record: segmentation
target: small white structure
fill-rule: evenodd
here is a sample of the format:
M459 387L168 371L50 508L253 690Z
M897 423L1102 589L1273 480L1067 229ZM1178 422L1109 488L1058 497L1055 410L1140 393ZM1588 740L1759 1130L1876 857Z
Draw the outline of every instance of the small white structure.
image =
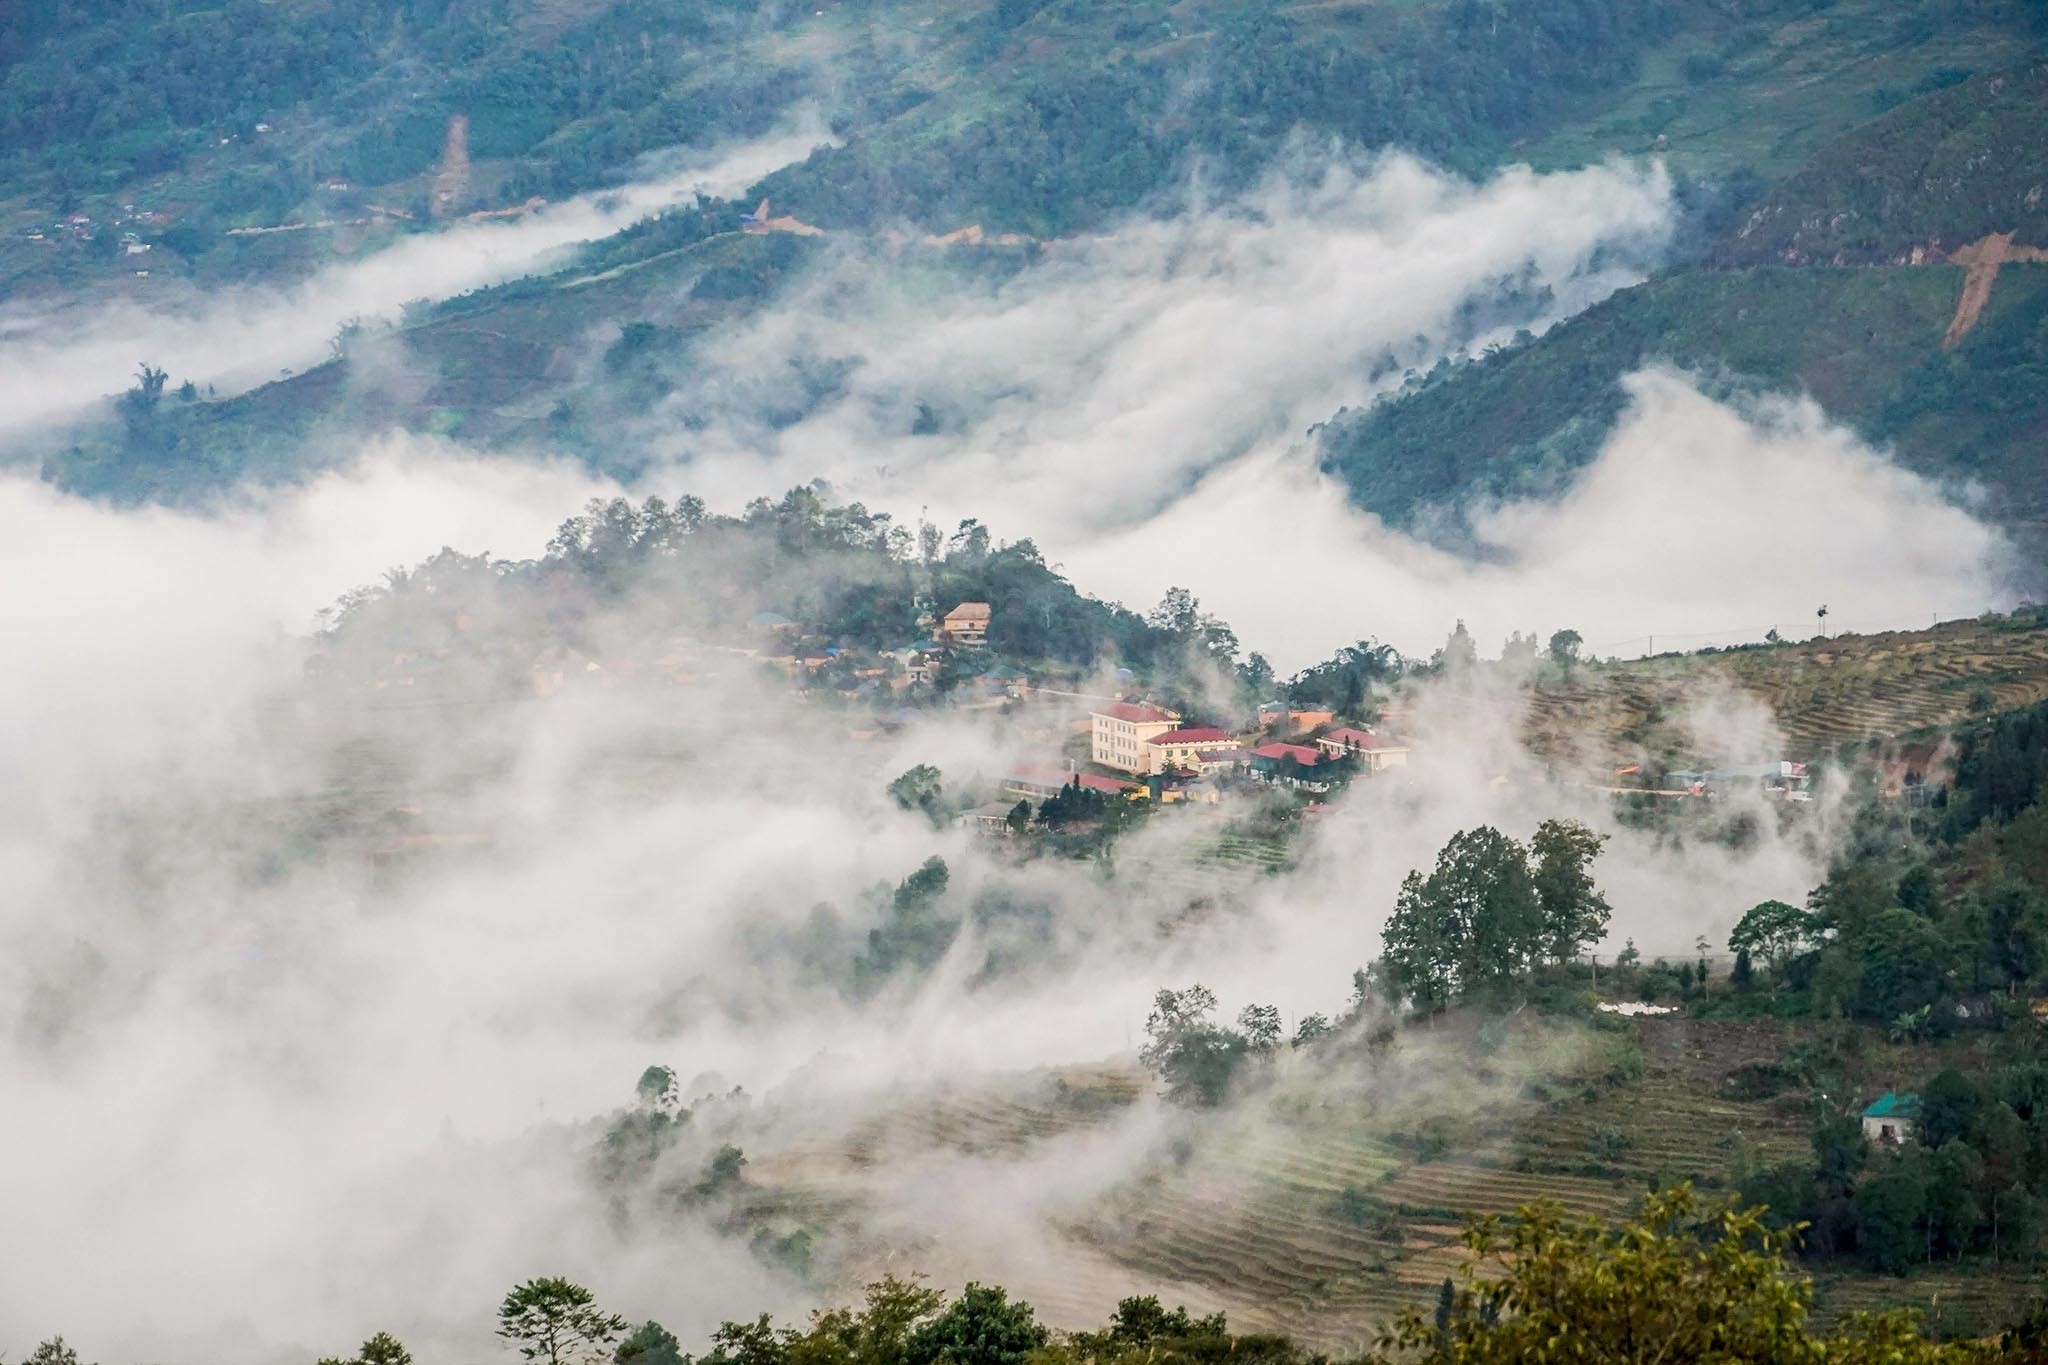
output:
M1913 1139L1917 1127L1918 1095L1897 1093L1888 1091L1863 1112L1861 1119L1864 1136L1872 1145L1896 1147L1905 1145Z

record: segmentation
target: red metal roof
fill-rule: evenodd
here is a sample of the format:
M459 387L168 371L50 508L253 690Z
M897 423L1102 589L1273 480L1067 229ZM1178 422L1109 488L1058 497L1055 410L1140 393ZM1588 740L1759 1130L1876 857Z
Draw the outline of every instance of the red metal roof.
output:
M1230 742L1233 737L1223 730L1210 727L1192 727L1172 730L1153 737L1146 742L1158 745L1210 743L1215 742Z
M1313 766L1323 758L1321 750L1310 747L1276 742L1255 748L1251 752L1253 756L1272 760L1291 759L1305 766Z
M1058 787L1066 785L1077 777L1082 788L1104 793L1115 794L1137 789L1142 785L1136 782L1108 778L1091 774L1080 774L1056 769L1031 767L1016 769L1009 775L1012 782L1020 780L1037 785Z
M1135 723L1145 723L1174 722L1178 717L1173 713L1159 708L1141 704L1121 702L1113 702L1095 709L1094 714L1106 716L1118 720Z

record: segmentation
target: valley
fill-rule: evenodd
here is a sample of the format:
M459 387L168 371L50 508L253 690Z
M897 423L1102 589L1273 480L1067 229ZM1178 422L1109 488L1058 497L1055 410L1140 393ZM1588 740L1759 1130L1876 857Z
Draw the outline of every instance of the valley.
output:
M0 1357L53 1365L1497 1365L1556 1357L1710 1365L2022 1365L2048 1349L2048 284L2048 14L2032 0L963 0L57 0L0 9L0 752L0 1208L19 1255L0 1277Z

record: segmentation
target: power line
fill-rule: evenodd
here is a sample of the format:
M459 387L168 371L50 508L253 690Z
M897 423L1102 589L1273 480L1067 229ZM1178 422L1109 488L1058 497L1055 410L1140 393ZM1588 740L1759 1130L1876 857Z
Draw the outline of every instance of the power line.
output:
M1798 622L1773 622L1765 625L1689 632L1659 630L1632 637L1605 642L1587 642L1586 648L1598 654L1613 653L1637 646L1647 646L1643 653L1656 654L1655 641L1660 638L1670 642L1695 641L1735 644L1764 643L1767 633L1803 630L1816 622L1810 617ZM1841 622L1834 630L1798 638L1786 637L1786 643L1808 643L1815 639L1852 635L1876 634L1919 629L1894 622ZM1975 619L1977 612L1954 614L1931 613L1930 628L1951 621Z

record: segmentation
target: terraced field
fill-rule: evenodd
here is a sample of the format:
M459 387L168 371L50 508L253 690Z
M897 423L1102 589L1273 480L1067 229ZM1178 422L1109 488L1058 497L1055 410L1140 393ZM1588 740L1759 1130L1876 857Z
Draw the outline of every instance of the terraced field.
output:
M1225 834L1194 848L1192 860L1206 866L1242 867L1257 871L1278 870L1286 865L1287 855L1285 848L1272 842L1238 834Z
M1390 1054L1285 1068L1264 1092L1224 1113L1189 1116L1155 1107L1149 1077L1124 1064L1042 1074L900 1106L849 1126L840 1138L755 1159L755 1216L814 1227L833 1254L819 1276L843 1291L881 1272L914 1269L1001 1281L1066 1325L1097 1321L1120 1293L1152 1292L1202 1311L1222 1310L1243 1327L1283 1330L1332 1352L1355 1351L1406 1304L1426 1305L1465 1256L1457 1238L1464 1213L1503 1213L1543 1198L1582 1214L1624 1215L1652 1180L1694 1177L1717 1183L1728 1167L1736 1131L1778 1160L1804 1146L1803 1130L1761 1105L1714 1098L1670 1067L1623 1084L1617 1059L1637 1054L1637 1038L1552 1019L1518 1023L1506 1037L1480 1038L1469 1026L1406 1035ZM892 1207L970 1169L969 1187L1059 1189L1082 1167L1100 1167L1102 1178L1068 1194L1052 1194L1026 1227L1007 1227L990 1212L988 1229L945 1227L892 1214Z
M1407 1305L1426 1308L1467 1257L1458 1239L1465 1214L1504 1214L1541 1199L1586 1216L1624 1217L1651 1185L1683 1179L1721 1189L1737 1160L1773 1165L1805 1154L1809 1121L1803 1097L1736 1099L1729 1081L1740 1067L1782 1056L1790 1041L1781 1023L1641 1018L1620 1031L1556 1019L1519 1019L1483 1035L1472 1021L1405 1033L1389 1051L1284 1065L1263 1090L1225 1111L1191 1115L1156 1105L1149 1077L1126 1063L1039 1074L933 1096L870 1116L828 1142L760 1157L749 1168L756 1218L813 1228L827 1253L815 1273L842 1296L882 1272L929 1271L943 1283L978 1278L1004 1283L1059 1326L1093 1325L1126 1293L1153 1293L1201 1312L1224 1311L1240 1328L1283 1331L1333 1355L1357 1351ZM2005 1322L2035 1291L2018 1276L1975 1265L1966 1274L1940 1268L1902 1280L1848 1273L1818 1277L1815 1312L1826 1321L1869 1307L1919 1306L1943 1332L1974 1333ZM935 1202L946 1215L904 1214L901 1205Z
M2048 1295L2038 1272L1976 1263L1966 1267L1944 1267L1922 1270L1905 1279L1866 1275L1817 1275L1813 1314L1820 1324L1833 1323L1853 1313L1905 1308L1917 1309L1930 1329L1945 1336L1984 1336L2009 1325L2025 1305L2042 1302Z
M1527 693L1526 734L1531 747L1545 756L1629 763L1646 756L1715 762L1742 762L1757 757L1813 758L1850 743L1900 735L1967 719L1988 691L2000 710L2048 700L2048 620L2017 616L1945 623L1922 631L1843 636L1799 644L1580 667L1568 679L1542 678ZM1752 697L1769 707L1785 740L1783 755L1701 753L1685 722L1694 708L1729 690Z

